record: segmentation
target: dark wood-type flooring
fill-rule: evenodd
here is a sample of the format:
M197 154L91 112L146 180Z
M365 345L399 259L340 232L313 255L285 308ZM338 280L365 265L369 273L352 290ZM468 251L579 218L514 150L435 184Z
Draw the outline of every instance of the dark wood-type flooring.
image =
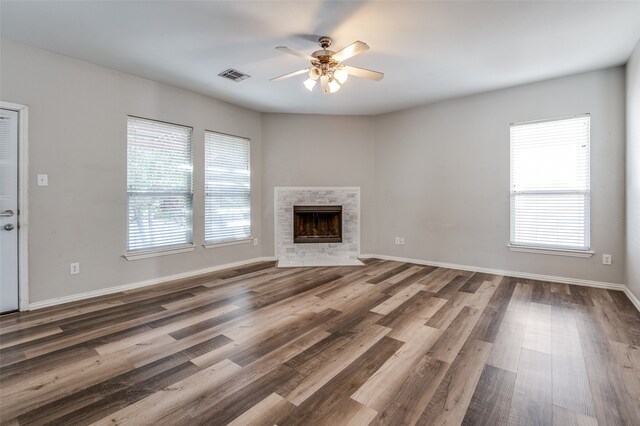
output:
M441 424L640 425L640 315L622 292L476 273L374 259L368 259L364 267L275 268L273 263L261 263L190 279L0 318L0 424L206 425L367 425Z

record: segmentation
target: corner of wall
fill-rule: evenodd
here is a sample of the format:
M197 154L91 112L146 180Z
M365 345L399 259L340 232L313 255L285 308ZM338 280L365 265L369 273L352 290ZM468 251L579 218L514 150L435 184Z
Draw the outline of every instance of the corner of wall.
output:
M630 292L635 296L636 300L640 299L640 39L631 54L626 66L626 222L625 230L626 236L625 250L626 254L625 281Z

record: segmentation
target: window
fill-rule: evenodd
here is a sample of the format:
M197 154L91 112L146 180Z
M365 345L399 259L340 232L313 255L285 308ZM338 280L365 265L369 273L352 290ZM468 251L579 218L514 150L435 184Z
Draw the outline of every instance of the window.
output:
M215 244L251 238L251 203L250 180L250 141L244 138L208 131L205 134L205 244Z
M553 249L578 250L588 251L590 247L590 115L584 115L565 119L518 124L511 124L511 245Z
M128 117L127 132L128 243L128 252L172 248L192 244L192 159L191 128L172 124L133 117Z

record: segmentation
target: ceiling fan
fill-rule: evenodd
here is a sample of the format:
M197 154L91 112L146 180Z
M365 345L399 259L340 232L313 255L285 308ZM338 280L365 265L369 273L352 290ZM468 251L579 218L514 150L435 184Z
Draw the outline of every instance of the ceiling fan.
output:
M328 49L332 43L332 38L325 36L319 38L318 43L322 49L314 52L310 55L296 51L284 46L280 46L276 47L277 50L300 57L310 62L309 67L273 78L271 81L276 81L285 79L307 73L309 78L303 83L308 90L312 91L317 81L320 80L321 88L323 93L335 93L340 89L341 85L345 83L349 75L365 78L378 81L382 79L385 74L378 72L342 64L342 62L350 58L366 51L370 48L365 42L357 41L337 52Z

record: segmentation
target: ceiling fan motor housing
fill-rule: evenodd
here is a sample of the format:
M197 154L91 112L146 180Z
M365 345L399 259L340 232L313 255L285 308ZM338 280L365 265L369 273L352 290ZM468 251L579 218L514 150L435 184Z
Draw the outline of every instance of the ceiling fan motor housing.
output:
M332 56L337 52L327 49L332 44L332 40L329 36L324 36L319 38L318 42L322 49L323 50L317 50L310 55L317 60L318 64L314 63L312 65L318 66L323 69L329 66L333 66L338 65L336 61L332 60ZM320 66L325 64L325 67Z
M324 49L313 52L311 56L316 59L317 59L317 62L321 63L325 63L329 64L329 63L333 62L337 65L337 62L332 60L332 57L336 52L330 50Z
M330 37L326 36L323 36L318 39L319 46L320 45L323 49L327 49L332 43L332 39Z

